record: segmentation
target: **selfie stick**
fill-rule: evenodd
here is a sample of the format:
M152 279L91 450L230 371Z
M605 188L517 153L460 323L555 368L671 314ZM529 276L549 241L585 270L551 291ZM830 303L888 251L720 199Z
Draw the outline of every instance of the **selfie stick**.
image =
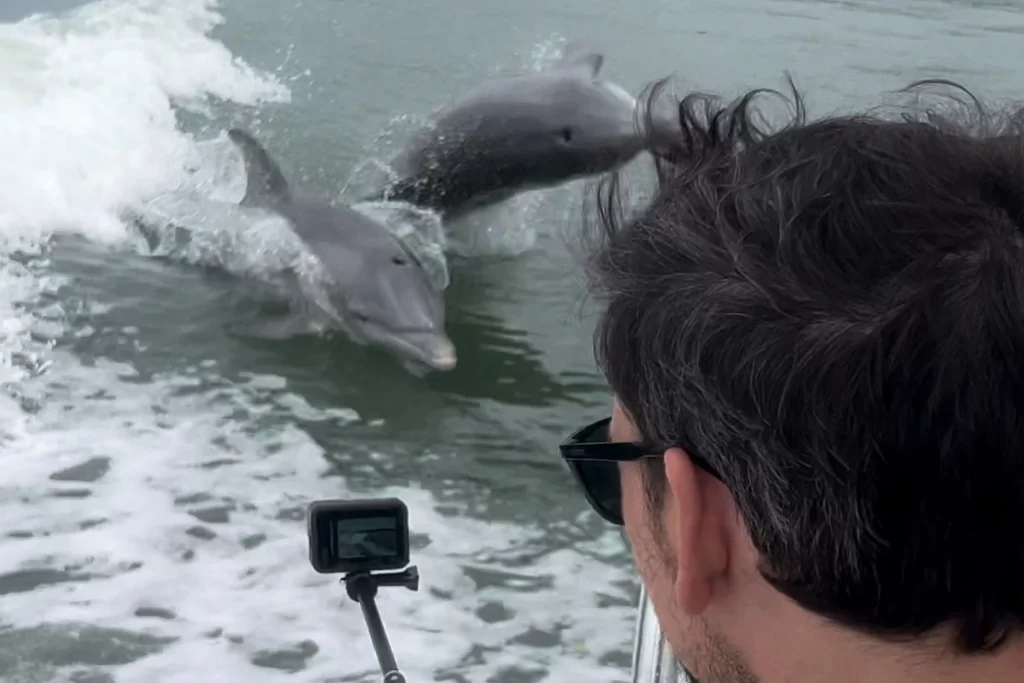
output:
M347 593L350 598L360 604L383 677L383 683L406 683L404 676L399 670L395 657L389 643L384 625L375 602L378 587L404 587L417 592L419 585L419 577L417 568L412 566L400 572L374 573L364 571L351 573L342 578Z

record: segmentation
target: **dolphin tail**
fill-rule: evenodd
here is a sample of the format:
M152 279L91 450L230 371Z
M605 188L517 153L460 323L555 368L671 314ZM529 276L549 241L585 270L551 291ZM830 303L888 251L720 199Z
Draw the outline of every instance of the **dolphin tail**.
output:
M267 151L250 133L238 128L233 128L228 131L228 137L239 149L243 156L247 177L247 185L245 194L241 202L242 205L269 208L288 200L290 191L288 184L279 167Z

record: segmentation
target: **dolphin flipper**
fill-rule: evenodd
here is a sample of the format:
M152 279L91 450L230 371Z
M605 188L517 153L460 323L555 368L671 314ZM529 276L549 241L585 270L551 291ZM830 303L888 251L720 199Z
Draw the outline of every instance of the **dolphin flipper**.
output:
M563 56L555 68L568 69L582 69L590 72L591 76L596 77L603 66L604 55L589 42L580 40L576 40L567 44L563 50Z
M238 128L233 128L228 131L228 138L242 151L247 177L246 192L240 204L244 206L271 208L288 201L290 193L288 184L279 167L267 151L250 133Z

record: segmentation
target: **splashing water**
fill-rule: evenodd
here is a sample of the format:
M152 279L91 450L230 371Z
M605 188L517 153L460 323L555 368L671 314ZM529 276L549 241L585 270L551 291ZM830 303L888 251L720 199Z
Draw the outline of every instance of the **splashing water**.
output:
M281 378L252 374L229 380L213 359L178 363L171 373L146 376L131 364L98 359L85 362L56 341L94 334L90 322L114 304L73 295L77 284L51 260L51 240L70 235L132 251L135 247L128 217L152 212L227 224L237 212L210 208L237 200L241 182L220 142L200 142L178 127L176 109L204 116L215 103L243 107L289 100L289 91L274 75L254 71L208 35L222 20L211 0L104 0L59 17L36 17L0 28L0 263L0 519L0 679L14 683L50 681L178 682L377 680L372 649L357 607L307 565L303 515L310 500L354 493L327 465L321 448L302 427L309 424L349 425L360 417L348 408L313 408ZM441 515L426 491L383 488L374 495L400 495L415 521L415 557L431 590L379 602L409 680L430 680L443 671L485 680L501 671L546 670L548 679L616 680L617 672L595 664L603 654L620 647L633 613L628 601L598 608L593 594L611 595L620 572L575 551L547 551L534 530ZM198 259L238 255L234 268L271 268L294 262L269 220L243 231L224 228L220 239L243 233L252 243L214 246ZM527 641L534 628L559 633L558 641L539 650ZM139 344L129 326L114 331L118 344ZM614 552L602 541L577 547L596 556ZM595 583L581 602L580 572ZM506 567L500 581L486 578L497 567Z
M211 96L249 105L268 99L286 100L288 91L273 80L237 63L223 46L204 37L221 20L206 0L184 0L171 4L124 1L90 5L61 18L35 16L19 23L0 25L0 146L6 152L0 160L0 319L4 320L0 337L0 382L11 382L25 376L16 370L15 356L39 354L44 350L31 337L32 321L19 306L55 284L51 275L33 275L31 269L11 259L13 254L39 254L52 235L77 232L97 241L118 242L128 236L119 212L179 183L184 164L195 151L193 139L177 130L174 106L200 106Z

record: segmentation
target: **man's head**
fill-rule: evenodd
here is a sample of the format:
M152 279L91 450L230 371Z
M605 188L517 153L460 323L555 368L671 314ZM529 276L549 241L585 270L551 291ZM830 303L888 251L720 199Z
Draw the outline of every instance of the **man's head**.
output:
M681 130L673 161L659 165L659 193L637 217L625 221L603 201L601 239L590 255L591 284L603 310L595 340L596 354L616 397L612 421L562 449L605 517L618 522L614 469L621 473L621 512L639 570L668 639L702 683L827 680L871 673L873 680L893 680L900 661L931 681L933 660L953 671L965 661L994 668L1000 652L1020 657L1024 615L1024 149L1018 131L977 116L969 128L930 115L892 120L862 116L807 121L798 97L794 120L771 133L756 126L751 95L726 108L694 95L679 106ZM607 462L578 461L589 449ZM579 441L605 441L605 446L580 448Z

